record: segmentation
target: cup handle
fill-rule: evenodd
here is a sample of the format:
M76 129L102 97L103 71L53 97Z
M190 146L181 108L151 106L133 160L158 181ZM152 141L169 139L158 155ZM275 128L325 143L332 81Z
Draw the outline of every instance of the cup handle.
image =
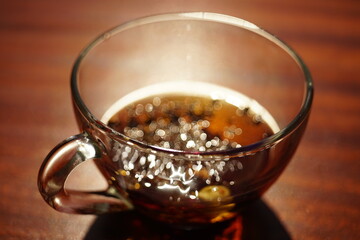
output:
M94 214L98 214L102 213L128 210L132 208L132 204L118 193L113 186L109 185L105 191L95 192L81 191L65 189L65 182L72 170L84 161L97 158L102 159L102 151L96 142L90 139L86 133L82 133L73 136L65 140L56 146L46 157L40 169L38 177L38 187L42 196L47 203L57 211L69 213Z

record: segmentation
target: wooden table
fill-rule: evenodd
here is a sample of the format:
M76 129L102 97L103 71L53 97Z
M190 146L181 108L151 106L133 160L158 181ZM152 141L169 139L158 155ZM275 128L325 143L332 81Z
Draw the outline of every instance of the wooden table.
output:
M277 0L211 1L165 0L147 1L143 0L125 1L18 1L2 0L0 4L0 205L0 239L130 239L115 222L120 217L111 215L103 217L61 214L46 205L37 190L37 174L44 157L54 145L63 139L78 132L71 104L69 85L69 74L74 60L81 49L97 34L122 22L142 16L163 12L196 11L207 11L224 13L246 19L270 31L291 45L304 59L313 75L316 93L312 113L306 134L294 158L282 176L246 218L248 228L252 230L254 239L360 239L360 31L360 0L339 0L317 1L309 0L295 1ZM94 170L89 167L74 178L81 184L81 179ZM132 217L126 215L122 218L125 222Z

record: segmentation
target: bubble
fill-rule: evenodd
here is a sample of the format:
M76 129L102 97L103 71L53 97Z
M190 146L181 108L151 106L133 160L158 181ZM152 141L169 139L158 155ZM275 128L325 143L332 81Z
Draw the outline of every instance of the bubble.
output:
M192 169L190 167L188 170L188 173L190 177L194 176L194 173Z
M229 144L229 140L228 139L224 139L222 142L223 147L224 146L227 146Z
M190 194L189 197L189 198L193 200L197 199L198 198L194 195Z
M142 156L139 161L139 162L141 165L145 165L146 161L146 157L144 156Z
M181 135L180 133L180 137L182 141L186 141L187 139L187 134L186 133L182 133Z
M142 130L138 130L136 133L136 137L138 138L142 138L144 136L144 132Z
M181 125L183 125L187 122L186 121L183 117L179 117L178 119L178 123Z
M191 140L187 142L186 147L187 148L194 148L196 145L194 141L192 140Z
M128 156L129 155L128 152L122 152L121 157L122 160L125 160Z
M156 132L157 135L161 137L164 137L166 133L163 129L157 129Z
M175 125L171 125L170 127L170 131L173 133L178 133L179 131L179 127Z
M141 115L143 113L144 107L142 104L138 104L136 107L135 112L136 115Z
M200 134L200 140L204 140L203 141L207 139L207 134L204 132Z
M154 121L152 121L149 125L149 130L151 131L155 131L157 128L157 123Z
M163 143L163 147L166 148L170 149L168 148L170 148L170 143L166 141L166 142Z
M156 158L157 157L153 154L149 154L147 158L149 162L154 162Z
M158 118L157 120L157 124L161 127L166 127L167 125L167 121L163 118Z
M191 124L187 123L186 122L183 126L182 130L185 130L183 131L188 132L190 130L191 130L192 127Z
M253 122L256 124L258 124L262 122L263 121L261 116L256 114L253 116Z
M232 139L233 139L235 135L230 131L229 130L225 130L227 131L223 131L225 132L223 133L225 138Z
M208 120L204 120L203 122L202 120L202 125L204 128L208 128L210 126L210 122Z
M170 169L173 165L171 162L168 162L165 167L166 169Z
M148 111L148 113L153 111L154 108L152 104L150 103L149 103L145 105L145 109L147 113Z
M194 138L196 139L200 137L201 133L199 130L195 130L193 133Z
M200 171L202 167L201 163L196 164L198 165L193 165L192 168L194 171Z
M242 129L240 128L236 128L234 132L235 132L236 135L238 135L242 134Z
M155 161L154 161L150 163L149 168L151 169L155 167Z
M214 105L213 106L214 110L220 110L222 107L222 103L219 101L215 101Z
M219 139L217 138L215 138L211 140L211 145L216 147L217 146L219 145Z
M130 151L131 153L131 147L127 146L125 148L125 152L129 153Z
M161 105L161 99L159 97L155 97L154 99L153 97L153 105L157 107Z
M229 164L228 165L229 169L231 172L235 171L235 166L231 163Z
M134 165L132 162L129 162L128 166L128 170L133 170L135 166Z

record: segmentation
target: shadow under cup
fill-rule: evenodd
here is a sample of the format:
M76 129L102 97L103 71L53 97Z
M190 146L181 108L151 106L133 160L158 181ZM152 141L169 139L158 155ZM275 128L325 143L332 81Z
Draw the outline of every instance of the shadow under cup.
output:
M72 74L71 87L75 113L82 133L69 138L54 148L45 159L39 174L39 189L45 200L56 210L75 213L99 213L124 210L133 208L157 220L181 226L193 226L224 221L233 218L247 203L259 198L264 191L277 179L294 153L305 129L309 115L313 94L312 82L309 72L299 57L285 44L267 32L244 20L220 14L192 13L166 14L139 19L119 26L99 36L84 49L75 63ZM200 91L202 86L211 86L230 90L223 95L225 99L230 92L239 92L249 97L251 103L258 103L271 114L277 126L274 134L252 144L226 150L206 151L175 150L148 144L129 137L107 126L103 116L119 99L129 98L129 93L139 98L146 97L139 89L150 88L158 92L173 93L181 89L191 94ZM65 189L64 184L69 174L79 163L93 158L100 170L109 183L109 188L103 192L83 192ZM205 190L210 194L208 199L202 197ZM167 86L166 90L161 91L161 86Z

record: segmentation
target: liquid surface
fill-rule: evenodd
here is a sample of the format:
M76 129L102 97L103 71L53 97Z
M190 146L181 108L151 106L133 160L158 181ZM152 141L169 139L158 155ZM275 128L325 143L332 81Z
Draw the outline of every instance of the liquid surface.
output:
M243 95L230 90L219 89L213 85L201 84L201 86L194 86L204 91L196 91L192 94L187 91L182 92L178 90L179 86L172 86L172 92L167 92L156 94L135 100L127 105L116 104L111 108L111 112L107 111L107 124L117 131L124 134L129 137L148 144L164 148L195 152L226 150L251 144L271 135L278 129L275 122L267 111L254 101Z

